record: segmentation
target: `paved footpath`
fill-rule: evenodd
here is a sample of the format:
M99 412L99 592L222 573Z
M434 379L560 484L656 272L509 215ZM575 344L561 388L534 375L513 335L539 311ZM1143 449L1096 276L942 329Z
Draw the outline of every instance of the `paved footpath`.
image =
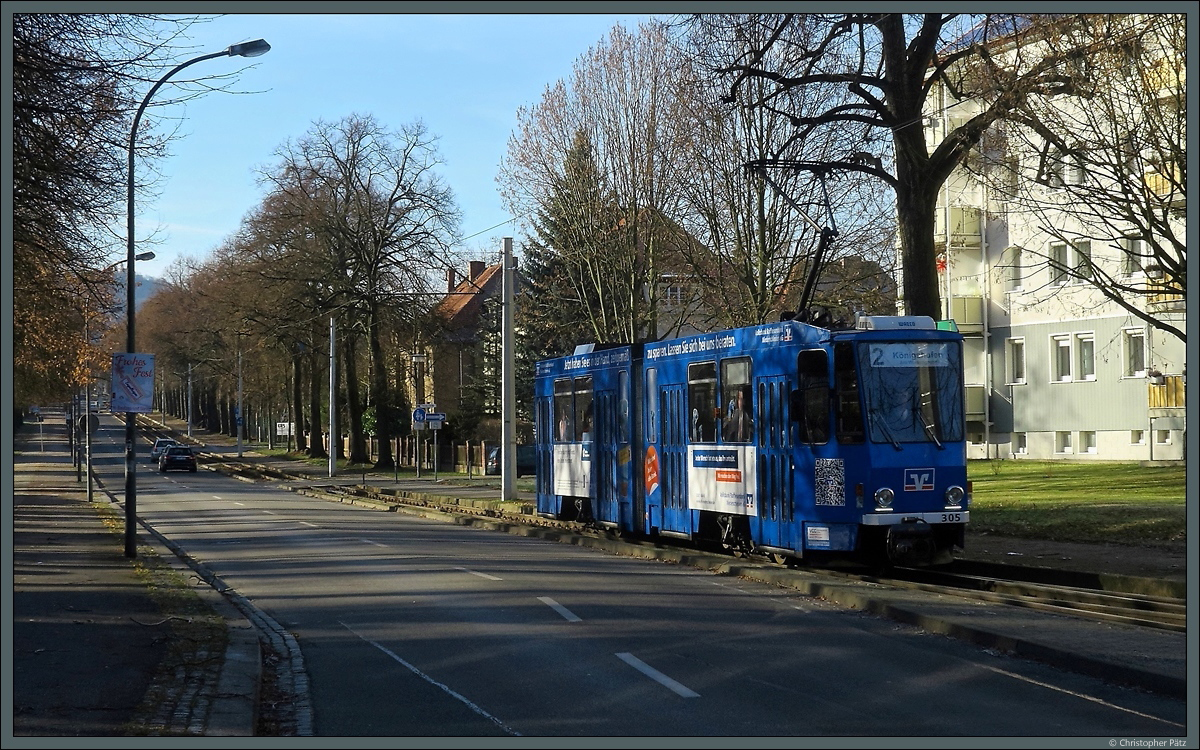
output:
M93 491L93 503L88 502L86 487L72 462L62 413L44 412L45 422L23 426L14 437L12 516L12 669L11 724L4 727L4 747L22 747L23 737L186 736L253 736L259 662L257 635L246 621L209 586L189 576L183 564L144 529L138 529L138 559L124 557L124 510L99 488ZM179 596L190 588L195 596Z

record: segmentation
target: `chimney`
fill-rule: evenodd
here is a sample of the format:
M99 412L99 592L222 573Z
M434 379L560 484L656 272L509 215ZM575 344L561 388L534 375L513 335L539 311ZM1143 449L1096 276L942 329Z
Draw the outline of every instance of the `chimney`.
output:
M447 294L453 293L457 285L456 274L455 270L452 268L448 268L446 272L447 280Z
M469 266L469 277L471 281L475 281L484 271L486 268L486 264L482 261L470 261Z

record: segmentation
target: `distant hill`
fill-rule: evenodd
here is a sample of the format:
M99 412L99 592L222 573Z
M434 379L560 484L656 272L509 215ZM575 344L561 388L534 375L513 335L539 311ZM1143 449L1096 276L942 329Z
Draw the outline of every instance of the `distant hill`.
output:
M140 274L135 274L135 308L140 309L148 298L154 295L162 283L157 277L144 276ZM122 272L116 273L117 299L124 300L126 275Z
M154 295L161 283L158 278L135 274L135 308L140 309L146 299Z

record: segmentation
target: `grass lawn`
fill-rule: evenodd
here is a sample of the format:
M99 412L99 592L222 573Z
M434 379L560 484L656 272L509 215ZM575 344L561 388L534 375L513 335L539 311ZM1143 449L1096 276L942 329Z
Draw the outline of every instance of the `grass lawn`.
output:
M1185 466L1143 467L1135 463L1074 462L1019 460L977 460L968 462L968 475L974 488L970 522L973 530L1020 537L1066 541L1175 546L1186 545L1186 470Z

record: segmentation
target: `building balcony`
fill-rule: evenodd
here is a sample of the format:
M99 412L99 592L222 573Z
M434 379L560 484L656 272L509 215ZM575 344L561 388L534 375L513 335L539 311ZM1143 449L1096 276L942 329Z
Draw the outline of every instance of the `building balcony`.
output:
M982 247L982 231L981 212L979 208L967 206L951 206L948 211L943 207L938 207L935 213L935 244L941 250L945 249L947 238L947 221L949 221L949 241L951 249L978 249Z
M1186 70L1177 60L1164 58L1155 61L1143 71L1143 81L1148 90L1159 96L1169 96L1182 92L1185 87L1186 77Z
M984 421L986 418L986 412L987 390L985 385L980 385L968 384L964 386L965 398L965 419L968 421Z
M1180 416L1184 413L1186 404L1185 395L1185 381L1183 375L1150 375L1148 386L1148 408L1151 416Z
M1145 172L1143 176L1144 183L1147 189L1152 195L1164 200L1168 205L1183 208L1186 204L1186 193L1181 189L1182 181L1178 166L1173 164L1165 164L1156 169Z
M1186 296L1170 290L1172 289L1162 278L1151 278L1147 280L1147 285L1151 293L1146 298L1147 311L1152 312L1186 311Z
M984 299L980 296L955 296L951 298L950 313L949 317L955 321L958 331L964 334L982 334L984 330L983 313Z

